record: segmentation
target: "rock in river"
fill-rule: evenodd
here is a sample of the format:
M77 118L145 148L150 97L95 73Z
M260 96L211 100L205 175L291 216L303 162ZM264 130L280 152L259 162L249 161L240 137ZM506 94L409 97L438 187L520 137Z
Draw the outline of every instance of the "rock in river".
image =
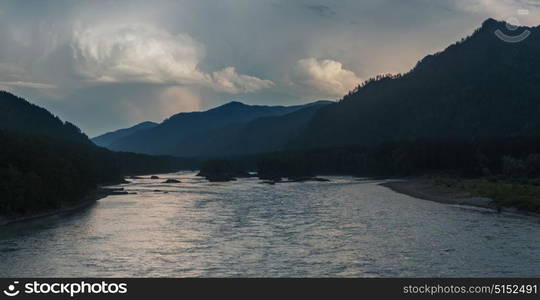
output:
M181 183L181 181L174 179L167 179L167 180L162 183Z

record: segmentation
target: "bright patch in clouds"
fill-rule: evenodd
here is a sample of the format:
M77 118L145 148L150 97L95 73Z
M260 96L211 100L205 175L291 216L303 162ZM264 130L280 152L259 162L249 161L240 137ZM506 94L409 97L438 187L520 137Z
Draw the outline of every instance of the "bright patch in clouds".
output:
M356 87L362 80L353 72L344 68L341 62L333 60L318 60L314 58L305 58L297 61L294 72L293 81L295 84L314 89L328 96L341 96L345 94Z
M0 87L21 87L39 89L49 89L56 88L56 86L54 85L42 83L29 82L21 81L0 81Z
M74 122L92 136L147 120L159 121L180 111L208 109L235 99L251 104L270 104L289 105L319 99L339 99L366 78L385 73L406 72L427 54L440 51L461 38L470 34L489 17L504 20L515 19L524 25L537 26L540 19L540 0L422 0L400 1L362 0L242 1L158 0L150 1L132 0L70 1L64 0L30 1L0 1L0 89L6 89L48 108L63 118Z
M94 27L75 30L72 47L78 72L91 81L108 83L129 82L140 82L177 85L190 85L208 87L218 91L234 94L252 92L273 86L273 82L255 77L236 73L234 66L209 74L201 71L198 66L204 56L204 46L185 34L174 35L158 27L147 24L122 24L116 25L104 24Z
M244 93L254 92L260 89L272 87L274 85L273 81L260 79L256 77L245 75L241 75L236 72L234 67L228 67L220 71L212 73L212 78L211 82L215 84L217 90L235 94L243 92Z
M516 21L521 25L534 26L538 25L538 20L540 17L540 7L537 0L478 0L474 1L468 0L457 0L452 4L461 9L470 12L482 14L503 21Z

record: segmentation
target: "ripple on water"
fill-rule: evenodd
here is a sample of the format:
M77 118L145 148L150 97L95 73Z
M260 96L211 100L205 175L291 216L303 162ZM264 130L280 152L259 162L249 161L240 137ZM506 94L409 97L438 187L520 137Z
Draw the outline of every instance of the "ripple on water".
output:
M108 197L88 209L69 216L50 218L0 228L0 276L163 276L176 277L199 276L249 276L253 277L288 276L392 277L397 276L540 276L540 223L538 219L520 217L439 204L402 195L377 185L380 181L357 180L349 177L333 177L331 182L316 182L263 185L256 179L250 178L228 183L208 183L191 171L158 176L180 180L179 184L169 185L147 179L133 179L131 183L122 185L128 191L136 194Z

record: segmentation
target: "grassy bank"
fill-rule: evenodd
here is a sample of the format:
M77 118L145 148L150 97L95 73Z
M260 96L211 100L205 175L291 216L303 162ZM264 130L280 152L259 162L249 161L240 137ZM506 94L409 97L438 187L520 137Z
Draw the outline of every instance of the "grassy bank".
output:
M395 191L401 193L417 198L450 204L465 205L501 210L516 210L529 213L540 214L540 187L538 179L519 180L506 178L504 179L482 178L470 179L455 177L426 177L416 177L401 181L384 183L382 185Z
M540 179L485 179L487 178L473 179L449 178L440 177L432 179L433 185L468 193L473 197L484 197L492 199L498 205L504 207L514 207L518 209L538 213L540 212Z

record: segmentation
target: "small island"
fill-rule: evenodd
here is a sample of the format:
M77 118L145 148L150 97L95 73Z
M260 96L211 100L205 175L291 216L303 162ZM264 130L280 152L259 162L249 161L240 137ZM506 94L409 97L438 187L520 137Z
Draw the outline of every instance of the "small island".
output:
M241 165L230 160L218 159L212 159L214 160L209 160L203 163L200 171L197 176L205 177L208 181L213 182L224 182L233 181L239 178L252 177Z
M167 179L167 180L162 183L181 183L181 181L174 179Z

